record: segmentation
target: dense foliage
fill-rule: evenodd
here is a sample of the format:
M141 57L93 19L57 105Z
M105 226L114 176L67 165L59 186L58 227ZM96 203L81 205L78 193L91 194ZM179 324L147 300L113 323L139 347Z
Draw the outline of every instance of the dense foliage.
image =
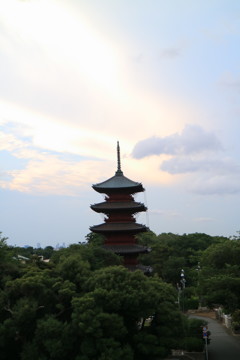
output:
M178 235L172 233L156 235L151 232L142 235L139 239L143 244L151 244L152 252L147 256L143 256L142 260L153 267L160 277L177 288L180 281L182 269L184 270L186 285L183 293L180 288L182 302L184 297L184 307L185 309L201 306L207 306L210 308L221 306L226 313L234 314L240 307L240 238L239 233L235 236L229 238L223 237L214 237L204 234L199 233Z
M163 234L159 235L149 232L140 236L139 241L151 247L153 251L146 256L142 256L141 261L154 269L152 276L147 277L140 271L130 272L123 267L121 258L101 248L102 238L91 234L87 236L88 243L76 244L56 251L51 247L41 249L9 247L6 238L0 238L0 356L2 360L14 359L29 360L35 358L41 360L64 360L70 358L74 360L120 360L163 359L172 348L202 349L201 330L199 321L188 320L179 310L185 309L206 305L212 307L218 304L235 314L236 324L239 318L240 298L239 286L240 262L240 242L238 236L231 239L220 237L214 237L204 234L191 234L187 235ZM183 268L186 281L186 288L177 287ZM50 257L50 262L42 261Z

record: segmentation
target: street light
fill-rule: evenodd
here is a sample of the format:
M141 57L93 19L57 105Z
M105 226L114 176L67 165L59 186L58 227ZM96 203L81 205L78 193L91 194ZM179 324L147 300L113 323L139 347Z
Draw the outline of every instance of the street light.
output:
M185 283L186 283L184 271L182 268L181 273L181 280L180 281L182 285L182 289L186 288L185 287Z
M181 281L180 279L182 294L182 310L184 313L184 290L186 285L185 285L186 283L184 271L182 268L181 273Z
M201 308L202 299L200 290L199 285L200 282L199 281L201 268L200 263L199 261L196 269L197 273L197 294L199 298L199 302L198 307Z

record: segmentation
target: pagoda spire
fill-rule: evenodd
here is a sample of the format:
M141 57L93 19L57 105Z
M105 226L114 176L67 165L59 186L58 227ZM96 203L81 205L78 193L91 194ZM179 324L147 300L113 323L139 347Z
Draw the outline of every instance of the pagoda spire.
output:
M117 141L117 168L116 175L122 176L123 174L122 170L121 169L121 163L120 154L120 150L119 141Z

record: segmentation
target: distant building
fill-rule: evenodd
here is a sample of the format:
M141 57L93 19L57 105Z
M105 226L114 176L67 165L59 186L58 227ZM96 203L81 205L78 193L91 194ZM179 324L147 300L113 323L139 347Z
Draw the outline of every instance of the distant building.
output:
M138 263L138 255L142 253L146 253L150 251L150 249L137 243L136 236L138 233L148 231L148 228L144 225L136 223L135 215L140 212L145 212L147 209L143 203L135 202L133 195L136 193L143 192L144 189L141 183L133 181L124 176L121 168L119 143L117 143L117 170L114 176L107 180L92 186L94 190L99 193L106 194L105 201L97 204L91 205L91 209L99 213L103 213L105 216L105 222L102 224L90 227L90 230L103 235L105 239L104 244L104 248L114 252L116 254L123 256L124 260L124 265L130 270L142 269L146 273L152 270L148 267L144 267Z
M31 259L28 259L30 258L20 255L16 255L18 256L13 258L17 260L18 260L22 263L24 264Z

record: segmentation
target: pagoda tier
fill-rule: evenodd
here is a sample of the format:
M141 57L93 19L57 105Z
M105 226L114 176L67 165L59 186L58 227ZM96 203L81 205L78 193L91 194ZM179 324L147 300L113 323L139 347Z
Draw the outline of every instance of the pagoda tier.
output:
M132 201L133 202L121 201L110 201L112 202L107 201L107 202L98 203L98 204L91 205L91 209L95 211L95 212L107 214L112 213L129 213L134 214L142 211L146 211L147 209L143 203Z
M99 225L93 226L90 228L92 232L101 233L106 235L109 233L119 233L122 235L125 233L130 233L135 235L136 234L140 232L144 232L147 231L147 227L143 225L137 223L131 222L125 222L121 221L117 222L113 222L108 218L105 223Z
M114 176L107 180L101 183L96 184L92 186L94 190L100 193L111 194L111 193L115 193L117 188L118 195L119 194L124 193L135 194L135 193L144 191L144 189L141 183L135 182L127 178L123 175L122 171L117 171Z
M138 259L138 254L150 252L147 247L137 244L136 236L138 233L148 231L148 228L144 225L136 223L135 214L146 211L147 209L143 203L135 202L133 195L136 193L145 191L141 183L133 181L124 176L120 164L120 149L118 143L117 147L118 167L114 176L107 180L92 186L94 190L100 193L106 194L105 201L97 204L91 205L92 210L98 213L103 213L105 216L105 222L102 224L93 226L89 229L96 233L102 234L105 238L103 247L119 255L123 256L125 266L131 270L139 268Z

